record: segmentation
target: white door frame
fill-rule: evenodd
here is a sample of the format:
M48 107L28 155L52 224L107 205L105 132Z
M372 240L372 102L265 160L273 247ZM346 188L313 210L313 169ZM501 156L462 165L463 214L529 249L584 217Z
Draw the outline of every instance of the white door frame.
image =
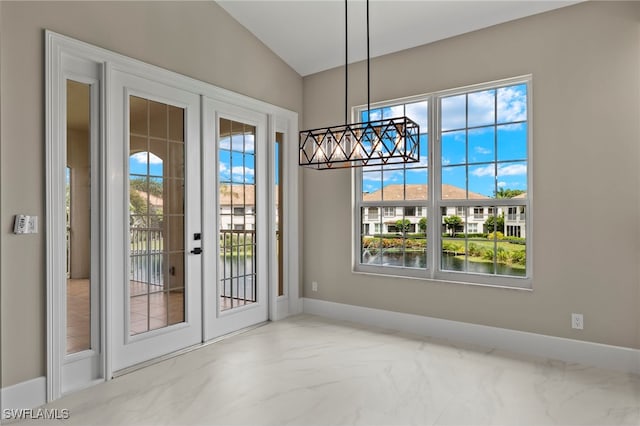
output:
M189 87L192 92L215 100L267 114L269 122L269 137L274 140L276 131L283 132L285 136L283 171L283 253L284 263L285 295L278 297L276 287L271 285L269 301L269 320L278 320L301 312L299 256L299 181L301 173L298 166L298 113L153 66L131 58L46 30L44 34L45 42L45 76L46 214L47 364L47 400L52 401L62 396L62 365L61 314L63 310L60 289L60 277L64 276L65 266L64 251L59 249L60 241L64 241L64 214L54 208L64 202L64 175L57 172L58 168L66 163L66 149L62 131L61 112L61 82L63 57L73 57L92 63L101 69L100 88L100 142L110 138L107 128L111 118L106 108L109 103L108 87L113 69L120 69L142 77L156 73L155 81L172 86ZM107 313L112 307L112 295L108 286L103 285L100 296L100 331L102 352L103 380L110 380L113 375L111 347L113 337ZM105 237L102 242L100 262L103 266L100 275L100 282L108 283L113 273L109 268L109 259L106 255L110 242ZM108 237L115 224L107 213L100 223L100 233ZM101 186L99 197L101 206L110 205L110 195ZM100 155L103 160L109 156L109 145L102 142ZM103 186L109 177L103 167L100 178Z

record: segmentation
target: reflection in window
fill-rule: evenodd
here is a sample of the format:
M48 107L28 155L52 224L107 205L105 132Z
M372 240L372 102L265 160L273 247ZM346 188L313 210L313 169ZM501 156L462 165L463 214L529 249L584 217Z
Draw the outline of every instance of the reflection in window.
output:
M220 310L227 310L247 305L257 301L256 271L256 220L255 141L256 127L247 124L222 118L219 121L218 160L218 182L220 252L219 265L220 293Z
M67 79L67 119L66 198L67 283L66 290L66 355L91 349L91 277L92 273L91 256L91 177L90 104L90 85Z
M130 263L129 268L129 312L130 316L129 333L134 335L184 322L184 294L185 288L184 253L184 109L134 96L130 96L129 175L129 217L130 221L129 246Z

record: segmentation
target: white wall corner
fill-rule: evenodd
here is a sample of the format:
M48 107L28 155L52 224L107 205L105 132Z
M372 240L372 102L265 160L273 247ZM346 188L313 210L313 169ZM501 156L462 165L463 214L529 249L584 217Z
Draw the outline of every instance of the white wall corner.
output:
M46 403L46 378L42 376L10 386L2 388L0 398L1 398L2 418L5 419L5 410L16 409L30 409L38 407Z
M316 299L303 298L303 312L315 315L425 336L478 345L523 354L558 360L570 363L578 363L590 366L640 375L640 350L636 349L589 342L506 329L416 315L330 302Z

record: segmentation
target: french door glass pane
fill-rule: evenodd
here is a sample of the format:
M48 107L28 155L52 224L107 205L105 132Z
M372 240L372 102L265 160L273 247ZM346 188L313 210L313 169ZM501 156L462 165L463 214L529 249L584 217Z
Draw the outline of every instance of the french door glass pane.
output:
M130 95L129 197L130 233L129 329L129 334L134 335L185 321L184 294L185 290L184 249L184 109Z
M69 354L91 349L91 177L90 118L90 85L68 80L67 85L67 138L66 181L66 229L67 251L66 332L66 353Z
M256 281L256 222L255 141L256 127L227 119L219 119L218 166L219 215L220 249L219 265L220 289L220 310L226 310L257 302Z

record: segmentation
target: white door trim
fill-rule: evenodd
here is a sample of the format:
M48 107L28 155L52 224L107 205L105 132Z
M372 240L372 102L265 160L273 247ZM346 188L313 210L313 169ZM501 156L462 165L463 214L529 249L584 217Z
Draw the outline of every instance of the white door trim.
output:
M104 259L104 241L100 217L104 179L102 163L104 144L103 119L103 64L81 50L75 51L56 44L47 32L46 67L46 215L47 318L47 397L49 401L58 398L63 394L86 386L104 378L104 340L103 317L104 299L103 295ZM66 125L66 80L73 80L90 85L91 103L90 129L92 178L91 183L91 203L94 210L91 221L92 243L91 252L99 254L91 258L91 284L92 288L91 315L91 350L66 356L66 326L65 307L66 281L65 214L64 208L65 196L65 174L67 150Z
M64 269L64 261L56 243L65 236L56 228L65 221L60 212L56 212L50 207L64 199L64 184L63 175L57 177L53 172L59 164L65 164L65 152L60 151L61 130L60 125L60 85L56 83L61 79L61 62L64 55L74 56L100 64L102 68L101 103L101 117L102 125L100 136L103 141L112 138L107 127L111 120L110 113L106 107L110 103L109 87L113 70L123 70L141 77L155 74L158 82L171 86L188 87L191 92L217 101L235 105L268 115L271 123L276 123L277 130L286 132L285 160L283 165L284 246L286 298L279 297L268 319L277 320L302 311L302 301L300 297L299 264L299 180L301 174L298 167L298 113L148 64L50 31L45 30L45 88L46 202L46 228L47 350L47 401L58 399L62 395L61 380L61 366L63 361L60 349L60 295L56 293L55 278ZM111 350L113 338L107 315L112 304L112 295L108 286L103 286L101 297L101 327L104 373L105 380L109 380L113 375ZM101 274L103 284L109 281L111 272L108 267L109 257L105 254L112 250L108 241L103 241L101 262L105 265ZM101 233L106 236L114 226L107 214L101 225ZM101 205L109 205L112 200L106 190L101 195ZM108 144L102 144L102 159L110 155ZM107 179L103 170L102 183ZM272 291L270 303L276 297ZM269 134L275 133L270 127Z

